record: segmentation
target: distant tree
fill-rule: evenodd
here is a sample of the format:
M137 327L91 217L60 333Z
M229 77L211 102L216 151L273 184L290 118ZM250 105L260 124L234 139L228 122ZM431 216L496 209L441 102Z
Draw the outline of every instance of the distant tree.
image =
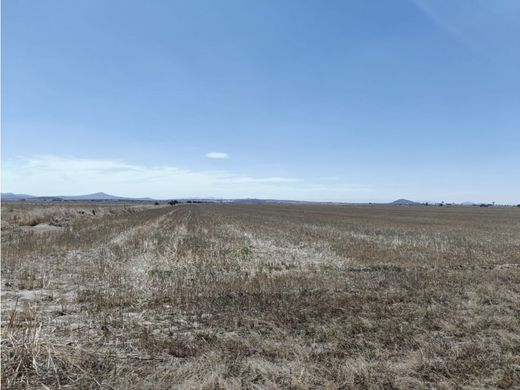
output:
M172 200L167 203L171 206L173 206L179 203L177 200Z
M155 202L154 205L157 205L155 206L159 205L159 202Z

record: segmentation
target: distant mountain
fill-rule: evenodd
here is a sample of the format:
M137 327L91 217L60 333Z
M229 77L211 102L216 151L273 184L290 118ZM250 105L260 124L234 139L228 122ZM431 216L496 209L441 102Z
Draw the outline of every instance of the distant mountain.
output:
M142 198L136 198L116 196L104 193L105 192L99 192L91 194L72 196L60 196L56 197L65 200L82 201L80 200L89 201L146 201L150 201L154 199L148 197Z
M9 193L1 193L1 200L16 200L29 199L34 198L34 196L26 194L18 194L7 192Z
M398 199L390 203L393 205L416 205L420 204L420 203L406 199Z
M103 192L98 192L96 193L84 195L70 196L56 196L64 200L121 200L128 199L128 198L110 195Z
M58 201L62 200L67 201L150 201L154 199L148 197L142 198L135 198L115 196L101 192L97 193L89 194L85 195L69 196L36 196L24 194L2 193L0 198L3 200L12 200L12 201L25 199L30 200L35 200Z

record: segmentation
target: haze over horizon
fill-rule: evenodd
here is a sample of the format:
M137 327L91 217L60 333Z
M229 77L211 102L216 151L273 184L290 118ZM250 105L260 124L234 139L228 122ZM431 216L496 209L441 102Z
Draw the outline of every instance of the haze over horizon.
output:
M354 202L389 201L401 198L423 201L519 203L520 199L520 152L520 3L512 0L443 2L425 0L328 2L310 1L191 1L126 2L122 1L81 0L73 2L22 0L2 3L2 192L42 195L74 195L100 192L131 197L176 198L205 197L228 198L259 198Z

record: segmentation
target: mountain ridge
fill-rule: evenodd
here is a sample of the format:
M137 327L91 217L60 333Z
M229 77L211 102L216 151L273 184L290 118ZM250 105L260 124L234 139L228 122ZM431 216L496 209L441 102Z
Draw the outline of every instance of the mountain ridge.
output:
M334 204L338 205L357 204L368 204L405 205L419 205L423 204L436 205L444 204L444 202L424 201L415 201L404 198L400 198L388 203L382 202L346 202L324 201L311 201L299 200L277 199L245 198L231 198L227 199L211 197L173 198L160 199L148 197L131 197L111 195L104 192L99 192L81 195L50 195L38 196L27 194L7 192L1 192L1 201L21 201L25 200L30 201L126 201L149 202L153 201L164 202L169 200L176 199L181 202L225 203L252 204ZM468 206L473 206L478 204L476 203L467 201L459 203L452 203L453 205Z
M104 201L111 201L109 200L117 201L151 201L155 199L147 197L140 198L124 197L112 195L102 192L98 192L90 194L80 195L67 195L45 196L37 196L26 194L19 194L9 192L5 193L1 193L1 200L57 200L82 201L80 200L91 201L95 200Z

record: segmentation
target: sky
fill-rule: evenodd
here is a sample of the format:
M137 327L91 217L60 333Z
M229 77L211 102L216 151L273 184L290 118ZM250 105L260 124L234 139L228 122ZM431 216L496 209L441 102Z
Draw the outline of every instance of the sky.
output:
M101 191L116 195L167 199L184 197L259 198L359 202L389 201L400 198L424 201L520 203L520 2L516 0L398 0L392 1L368 0L330 1L308 0L164 0L142 1L104 0L7 0L2 2L2 191L38 195L75 195Z

